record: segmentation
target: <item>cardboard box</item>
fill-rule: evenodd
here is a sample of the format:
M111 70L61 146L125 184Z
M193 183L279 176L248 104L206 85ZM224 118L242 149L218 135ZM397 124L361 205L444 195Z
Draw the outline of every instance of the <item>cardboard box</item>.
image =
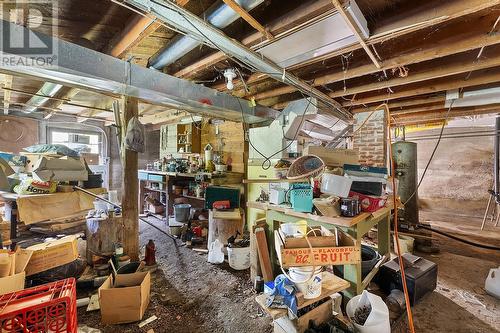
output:
M27 248L27 250L33 251L33 253L26 268L26 276L28 276L48 270L74 261L79 257L77 247L77 236L67 236L58 240L34 245Z
M130 274L117 274L115 278L111 275L108 278L98 290L101 315L101 321L105 324L114 324L134 322L142 319L150 301L150 290L151 278L149 272L138 272Z
M309 146L304 148L303 155L315 155L319 157L324 161L327 166L341 167L345 164L359 164L359 153L357 150L347 149L333 149L320 146Z
M78 159L66 157L51 159L43 157L38 160L33 169L32 175L35 180L48 181L88 181L88 171L83 162Z
M154 214L161 214L165 211L165 207L162 205L158 205L148 204L148 211Z
M310 320L314 321L315 325L319 325L328 322L333 319L333 310L332 312L333 303L332 299L328 299L327 301L321 304L310 311L301 316L294 320L290 320L287 316L275 319L273 322L274 326L274 333L304 333L308 329Z
M286 238L280 230L275 230L275 246L277 255L281 258L282 267L294 267L318 265L322 266L333 265L355 264L361 262L361 255L360 250L355 246L357 241L337 228L331 231L323 227L312 227L321 231L321 234L317 233L318 237L311 233L309 234L308 239L311 244L310 248L305 238Z
M12 266L10 275L2 278L0 278L0 295L17 291L24 289L26 276L25 269L30 259L32 252L28 250L19 249L13 256L14 265ZM9 253L9 250L0 250L0 253Z
M99 165L99 154L91 153L80 153L81 159L86 161L85 162L89 165Z

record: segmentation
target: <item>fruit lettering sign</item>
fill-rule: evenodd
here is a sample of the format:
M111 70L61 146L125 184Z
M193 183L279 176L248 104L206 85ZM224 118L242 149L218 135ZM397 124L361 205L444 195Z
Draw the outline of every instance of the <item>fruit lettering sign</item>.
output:
M336 265L355 264L361 261L360 250L353 246L347 246L345 247L335 247L313 248L312 253L310 248L288 249L281 249L283 267L299 266L324 265Z

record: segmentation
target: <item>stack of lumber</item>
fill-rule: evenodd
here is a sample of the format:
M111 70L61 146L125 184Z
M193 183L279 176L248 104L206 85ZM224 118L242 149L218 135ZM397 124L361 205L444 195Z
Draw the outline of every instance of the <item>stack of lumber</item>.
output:
M84 210L67 216L49 219L45 221L40 222L29 225L29 231L33 233L39 233L47 235L55 235L63 233L65 234L70 233L76 233L80 232L85 231L86 217L88 211Z

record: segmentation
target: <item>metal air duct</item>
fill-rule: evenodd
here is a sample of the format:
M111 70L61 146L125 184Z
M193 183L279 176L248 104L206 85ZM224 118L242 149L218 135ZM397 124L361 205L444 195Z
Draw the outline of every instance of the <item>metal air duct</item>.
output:
M160 70L164 67L171 64L201 44L200 42L190 37L182 35L179 35L170 42L170 43L155 54L149 61L148 67ZM222 29L226 27L241 17L236 12L224 3L216 3L203 14L207 22L216 27ZM241 7L248 11L249 11L261 4L264 0L235 0Z
M28 113L32 113L36 111L38 107L43 105L45 103L50 100L50 97L54 97L60 90L64 85L46 82L37 92L26 104L30 104L24 108L24 112ZM37 96L38 95L48 96L47 97Z

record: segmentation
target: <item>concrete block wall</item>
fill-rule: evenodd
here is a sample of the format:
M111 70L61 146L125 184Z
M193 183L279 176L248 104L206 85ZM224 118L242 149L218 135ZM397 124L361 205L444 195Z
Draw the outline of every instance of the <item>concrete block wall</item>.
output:
M353 138L353 149L359 150L360 164L374 166L382 167L386 166L387 151L386 140L385 112L381 110L375 112L366 122L361 129L359 129L370 114L370 112L355 114L354 117L354 128L355 134Z

